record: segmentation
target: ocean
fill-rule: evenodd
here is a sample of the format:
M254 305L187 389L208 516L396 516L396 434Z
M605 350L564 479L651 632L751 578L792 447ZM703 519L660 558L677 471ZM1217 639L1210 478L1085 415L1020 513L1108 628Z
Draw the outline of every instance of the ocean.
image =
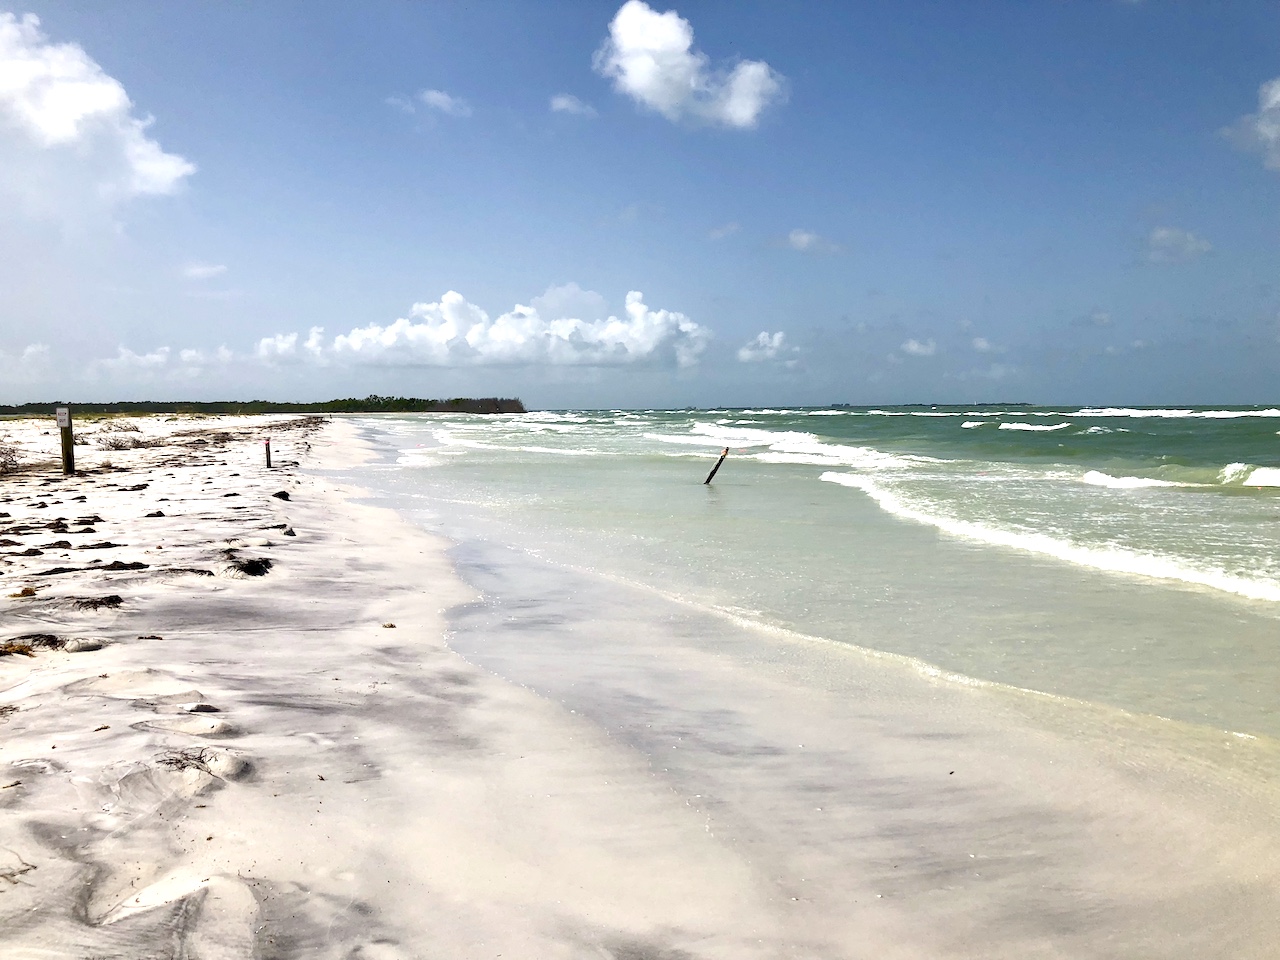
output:
M1065 710L1106 711L1187 734L1280 742L1280 408L1155 409L978 405L879 408L549 411L507 416L415 415L352 418L383 456L358 474L362 484L454 542L454 563L490 605L457 615L454 646L484 659L483 634L499 620L516 621L532 601L511 599L531 584L575 583L576 618L591 618L586 602L617 607L623 590L635 620L659 625L675 609L694 610L777 645L823 642L937 682L1052 700ZM731 452L712 484L702 483L724 447Z

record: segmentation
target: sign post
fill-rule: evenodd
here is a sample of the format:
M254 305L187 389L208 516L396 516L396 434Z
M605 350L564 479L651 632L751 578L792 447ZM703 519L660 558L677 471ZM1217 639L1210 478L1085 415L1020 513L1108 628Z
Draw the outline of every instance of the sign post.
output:
M59 428L61 437L62 466L64 475L75 475L74 450L74 440L72 431L71 418L69 407L58 407L56 410L57 424Z

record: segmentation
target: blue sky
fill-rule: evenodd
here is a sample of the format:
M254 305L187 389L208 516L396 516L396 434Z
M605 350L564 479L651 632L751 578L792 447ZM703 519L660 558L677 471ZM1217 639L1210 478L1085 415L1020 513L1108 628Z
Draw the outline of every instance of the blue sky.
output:
M394 3L28 3L0 16L0 401L67 399L515 395L536 407L1004 401L1116 403L1274 403L1280 367L1280 84L1280 8L1268 3L743 3Z

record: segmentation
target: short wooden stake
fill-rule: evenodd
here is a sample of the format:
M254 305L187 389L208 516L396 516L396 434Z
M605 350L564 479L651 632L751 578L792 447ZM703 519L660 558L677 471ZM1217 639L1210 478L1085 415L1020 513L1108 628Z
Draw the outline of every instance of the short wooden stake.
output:
M709 474L704 482L704 485L709 485L727 456L729 452L729 448L725 447L719 459Z
M74 455L74 439L72 429L70 411L69 407L57 407L56 412L57 424L59 428L61 437L61 444L62 466L64 475L72 475L76 474Z
M268 468L272 468L271 452L270 439L268 438L264 440L266 467Z

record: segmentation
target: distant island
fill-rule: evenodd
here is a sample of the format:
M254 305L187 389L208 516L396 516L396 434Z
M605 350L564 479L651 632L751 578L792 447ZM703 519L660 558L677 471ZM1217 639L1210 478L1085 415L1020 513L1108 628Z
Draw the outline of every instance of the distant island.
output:
M0 405L0 415L49 415L59 406L71 406L76 414L191 414L232 415L290 413L369 413L436 412L490 414L526 413L526 409L519 398L455 398L442 400L371 395L364 398L350 398L311 403L276 402L263 400L241 401L149 401L69 404L60 402L30 403L19 405Z

